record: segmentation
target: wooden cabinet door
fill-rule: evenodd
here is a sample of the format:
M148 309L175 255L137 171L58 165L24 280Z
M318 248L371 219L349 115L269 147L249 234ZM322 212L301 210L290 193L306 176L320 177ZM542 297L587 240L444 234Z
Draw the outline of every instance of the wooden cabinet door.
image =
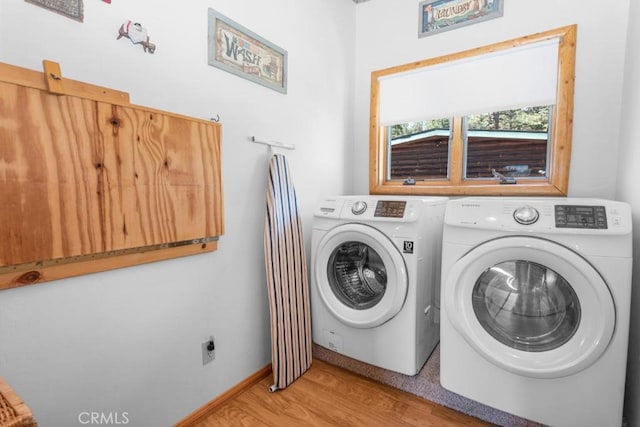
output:
M10 265L69 257L104 251L106 247L101 224L103 220L96 194L100 189L94 164L100 162L100 155L94 142L96 138L95 103L81 98L53 95L37 89L0 82L0 265Z
M217 249L217 237L223 233L223 222L220 125L138 106L113 104L77 96L52 94L45 89L37 75L21 70L18 76L33 81L32 85L0 81L0 289Z
M100 149L105 155L99 178L104 190L100 202L105 212L109 250L155 245L173 242L180 242L222 234L222 229L219 162L220 152L218 128L203 122L186 120L175 116L129 107L98 103L98 120L101 133Z

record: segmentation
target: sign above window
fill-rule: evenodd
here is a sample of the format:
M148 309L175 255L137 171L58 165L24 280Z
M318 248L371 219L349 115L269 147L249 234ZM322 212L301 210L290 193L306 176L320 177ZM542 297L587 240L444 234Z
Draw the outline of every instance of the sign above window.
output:
M503 0L428 0L420 2L419 7L420 18L419 37L423 37L459 27L484 21L502 16L503 12Z

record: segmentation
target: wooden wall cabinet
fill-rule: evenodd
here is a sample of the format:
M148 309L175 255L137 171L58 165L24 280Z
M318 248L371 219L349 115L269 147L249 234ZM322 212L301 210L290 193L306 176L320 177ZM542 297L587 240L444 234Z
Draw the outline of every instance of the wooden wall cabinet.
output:
M223 205L221 175L221 126L216 123L128 104L128 94L61 78L59 68L50 73L45 62L45 74L0 63L0 289L186 255L216 250L218 237L223 233Z

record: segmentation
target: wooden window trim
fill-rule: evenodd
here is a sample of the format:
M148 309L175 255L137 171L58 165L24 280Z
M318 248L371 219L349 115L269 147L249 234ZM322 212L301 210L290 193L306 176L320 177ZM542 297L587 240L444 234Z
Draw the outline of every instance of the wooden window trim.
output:
M573 121L573 102L575 71L575 53L577 26L571 25L478 48L389 68L372 72L371 81L369 154L369 194L437 195L499 195L524 196L567 196L568 188ZM386 128L379 123L379 78L381 77L469 57L558 38L559 42L558 94L556 103L553 109L549 156L549 178L545 180L520 180L517 184L501 185L495 180L463 180L463 158L464 148L461 140L452 139L450 153L450 171L448 180L428 181L419 181L414 185L405 185L401 182L387 180L386 166L388 161ZM454 129L454 134L460 135L460 129Z

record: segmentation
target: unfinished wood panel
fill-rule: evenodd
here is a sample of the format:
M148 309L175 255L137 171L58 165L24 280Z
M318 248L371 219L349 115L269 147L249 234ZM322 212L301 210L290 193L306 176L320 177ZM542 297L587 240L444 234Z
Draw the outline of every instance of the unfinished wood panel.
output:
M149 247L137 248L126 253L116 255L108 253L93 254L85 258L68 258L53 260L44 265L26 269L21 266L14 266L7 268L7 273L0 274L0 289L7 289L35 283L55 280L102 271L131 266L184 256L216 251L218 242L214 240L196 244L162 248Z
M64 82L63 88L73 87L73 96L49 93L42 74L0 63L0 203L2 207L0 221L0 289L158 260L216 250L218 237L223 233L223 205L221 175L221 132L219 124L128 104L128 94L72 81ZM105 101L96 101L103 92Z
M2 205L2 226L0 230L0 264L11 265L46 259L62 258L106 250L101 235L100 219L101 215L97 202L98 178L93 165L99 161L99 154L92 143L96 136L95 109L91 101L72 97L58 97L39 90L0 82L1 99L0 106L0 199Z
M98 103L98 119L102 136L98 150L104 153L102 165L99 170L99 180L104 191L99 195L99 203L105 214L105 237L107 250L114 250L190 240L208 236L216 236L222 233L221 198L219 182L211 178L220 176L219 164L211 160L220 158L217 128L205 123L186 120L141 109Z

